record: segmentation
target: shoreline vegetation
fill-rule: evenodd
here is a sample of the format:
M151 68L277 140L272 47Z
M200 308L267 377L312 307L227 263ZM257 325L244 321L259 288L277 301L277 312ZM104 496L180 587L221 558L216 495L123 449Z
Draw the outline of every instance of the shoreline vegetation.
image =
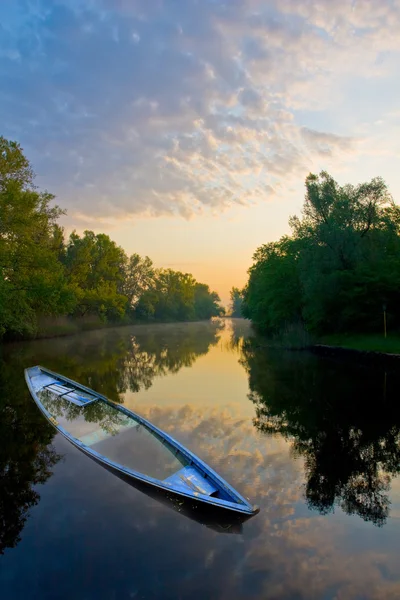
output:
M253 256L253 263L248 272L248 282L243 290L231 289L231 300L243 316L251 320L257 332L268 337L268 344L294 348L319 347L345 349L368 353L400 354L400 207L396 205L383 180L378 177L364 184L340 186L328 173L323 171L318 175L310 174L305 181L306 193L301 217L294 216L289 219L292 235L285 235L278 241L265 244L258 248Z
M0 341L11 341L72 334L81 331L113 326L143 323L195 321L221 317L225 312L217 293L212 291L207 284L199 282L189 273L155 267L151 259L135 253L130 256L107 235L87 230L80 236L74 230L67 239L58 219L66 212L54 204L54 196L46 191L40 192L34 184L34 173L19 144L0 136Z
M293 349L310 348L322 352L348 350L389 355L400 354L400 207L396 205L381 177L356 186L339 186L327 172L321 172L319 176L310 174L306 180L306 194L301 218L292 216L289 221L293 233L257 248L245 289L231 288L230 316L249 318L257 332L265 336L266 345ZM206 284L197 282L191 274L155 267L149 257L136 254L129 256L108 235L86 230L79 236L74 230L67 239L58 221L65 212L53 203L55 197L46 191L40 193L34 184L34 173L19 144L0 136L0 341L17 341L66 336L110 327L202 321L226 315L218 295Z
M382 335L366 335L358 334L325 336L321 338L314 338L305 332L299 334L299 332L288 334L279 334L269 337L264 334L256 334L255 340L255 345L260 348L290 351L306 351L322 356L327 356L343 358L347 358L353 360L365 360L375 362L400 361L400 335L390 337L385 339Z
M342 335L338 334L323 337L318 341L316 345L342 349L355 350L362 352L374 352L388 354L398 354L400 357L400 335L398 334L386 338L381 334L371 334L367 335L357 334Z
M391 359L400 359L400 338L391 344L381 344L378 339L365 336L359 336L356 338L352 338L346 341L336 341L331 340L328 344L317 341L308 345L298 344L286 344L281 341L273 340L266 338L257 340L257 346L261 348L268 348L291 351L309 351L313 353L325 356L344 356L357 358L358 357L376 358L387 357Z

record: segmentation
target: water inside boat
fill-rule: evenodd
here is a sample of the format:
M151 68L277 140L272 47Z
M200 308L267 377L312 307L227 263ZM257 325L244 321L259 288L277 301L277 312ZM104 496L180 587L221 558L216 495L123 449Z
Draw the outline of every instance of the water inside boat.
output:
M45 408L57 422L62 427L71 435L92 449L111 460L123 466L157 479L162 480L167 478L183 468L188 464L185 458L154 432L139 422L132 416L126 415L113 406L91 394L74 388L67 383L56 382L48 384L44 389L37 389L36 393Z

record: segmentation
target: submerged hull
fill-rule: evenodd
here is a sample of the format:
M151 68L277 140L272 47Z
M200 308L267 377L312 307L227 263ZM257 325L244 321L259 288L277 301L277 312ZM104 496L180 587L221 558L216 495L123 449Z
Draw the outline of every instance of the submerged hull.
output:
M32 396L42 413L57 430L76 447L92 459L125 481L158 500L166 502L184 514L201 522L207 525L210 510L220 518L224 515L231 519L233 515L242 521L259 512L258 507L253 506L207 465L176 440L143 418L122 406L115 404L100 394L65 377L41 367L34 367L25 370L25 377ZM204 517L195 511L200 507L206 510Z

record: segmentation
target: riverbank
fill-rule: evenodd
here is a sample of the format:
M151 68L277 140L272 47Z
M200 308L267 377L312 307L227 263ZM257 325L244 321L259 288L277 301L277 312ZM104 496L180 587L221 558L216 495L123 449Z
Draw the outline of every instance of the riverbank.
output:
M355 363L375 366L380 365L385 367L389 366L397 369L400 365L400 353L391 353L372 350L372 351L356 349L340 346L332 346L320 344L316 344L303 349L319 356L333 358Z
M16 342L23 341L30 341L40 339L56 338L74 335L81 332L87 332L96 330L131 324L127 322L113 323L108 323L95 316L92 317L85 317L80 319L76 319L65 317L39 319L37 330L30 332L27 331L23 333L10 335L0 339L0 343Z
M269 338L261 335L257 337L257 347L281 349L292 351L309 351L317 355L343 358L360 362L393 363L400 364L400 336L392 334L386 338L381 334L334 334L318 337L311 336L299 328L284 332L279 335Z
M347 334L331 334L333 335L324 336L315 343L319 345L342 348L364 352L372 352L390 354L400 354L400 335L390 335L386 338L381 334Z

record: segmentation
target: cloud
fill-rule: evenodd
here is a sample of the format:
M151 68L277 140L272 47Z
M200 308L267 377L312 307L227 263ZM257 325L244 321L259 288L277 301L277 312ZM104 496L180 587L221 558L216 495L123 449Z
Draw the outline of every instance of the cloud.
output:
M323 155L327 155L331 156L334 152L345 152L349 150L354 143L353 139L326 133L319 132L305 127L301 129L301 133L306 143L312 152Z
M333 104L343 102L342 79L354 75L371 78L391 73L392 64L388 57L399 49L400 10L398 1L375 3L312 1L299 3L292 0L268 2L251 0L222 3L215 1L157 1L65 0L55 3L45 0L7 0L1 5L0 68L2 87L0 102L3 135L20 140L39 175L38 183L51 189L77 222L99 218L116 220L134 216L181 215L186 218L208 211L214 213L236 204L246 205L276 197L328 157L338 163L358 151L357 139L313 128L305 128L296 116L297 110L332 110Z

